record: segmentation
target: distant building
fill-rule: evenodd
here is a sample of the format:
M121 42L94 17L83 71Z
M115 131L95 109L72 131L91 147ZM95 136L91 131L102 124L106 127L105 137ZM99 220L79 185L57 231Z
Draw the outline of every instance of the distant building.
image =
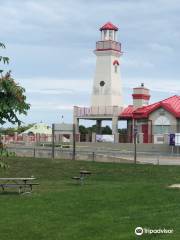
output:
M41 134L49 135L52 134L52 128L46 124L42 123L37 123L32 126L32 127L21 133L22 134L32 135Z

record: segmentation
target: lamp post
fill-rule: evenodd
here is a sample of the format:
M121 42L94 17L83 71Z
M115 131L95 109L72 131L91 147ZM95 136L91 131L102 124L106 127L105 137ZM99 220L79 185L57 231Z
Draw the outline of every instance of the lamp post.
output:
M134 164L136 164L137 160L137 138L138 130L137 126L134 126Z

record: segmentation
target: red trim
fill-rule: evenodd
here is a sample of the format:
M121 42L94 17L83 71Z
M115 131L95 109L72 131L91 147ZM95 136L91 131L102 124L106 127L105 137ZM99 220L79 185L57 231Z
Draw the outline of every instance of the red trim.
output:
M116 51L122 53L120 50L117 50L112 48L109 48L105 49L96 49L96 51L104 51L111 50Z
M115 64L119 65L119 61L118 60L114 60L113 65L117 65Z
M100 28L100 31L105 30L113 30L118 31L118 28L110 22L108 22Z
M97 41L96 44L100 42L113 42L121 45L121 43L113 40L99 40L101 41Z
M132 94L134 100L135 99L140 99L149 100L150 99L150 95L142 94Z
M132 89L136 89L143 90L141 89L150 90L148 88L142 87L137 87Z

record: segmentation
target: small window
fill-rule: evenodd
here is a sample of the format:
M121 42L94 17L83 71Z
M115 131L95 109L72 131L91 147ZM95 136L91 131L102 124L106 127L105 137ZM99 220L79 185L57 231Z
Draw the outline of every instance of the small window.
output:
M107 40L107 30L104 30L104 39Z
M114 65L114 70L116 74L118 70L118 65Z
M114 72L117 73L118 72L118 68L119 64L118 60L114 60L113 64L114 68Z
M105 84L105 82L103 81L102 82L101 80L100 85L102 88Z
M154 125L154 132L153 130L154 134L166 134L170 133L170 126L168 125Z

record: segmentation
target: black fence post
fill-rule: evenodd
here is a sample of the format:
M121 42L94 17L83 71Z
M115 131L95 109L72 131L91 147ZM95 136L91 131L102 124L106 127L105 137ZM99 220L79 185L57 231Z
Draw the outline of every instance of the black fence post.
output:
M52 124L52 159L54 159L55 155L55 138L54 140L55 134L55 124Z
M36 155L36 150L34 146L33 152L33 156L35 159Z
M137 126L134 125L134 164L138 163L137 162L137 135L138 131Z
M95 161L95 152L92 153L92 157L93 159L91 160Z
M75 130L75 124L73 124L73 160L77 159L76 158L76 130L75 132L76 128Z

